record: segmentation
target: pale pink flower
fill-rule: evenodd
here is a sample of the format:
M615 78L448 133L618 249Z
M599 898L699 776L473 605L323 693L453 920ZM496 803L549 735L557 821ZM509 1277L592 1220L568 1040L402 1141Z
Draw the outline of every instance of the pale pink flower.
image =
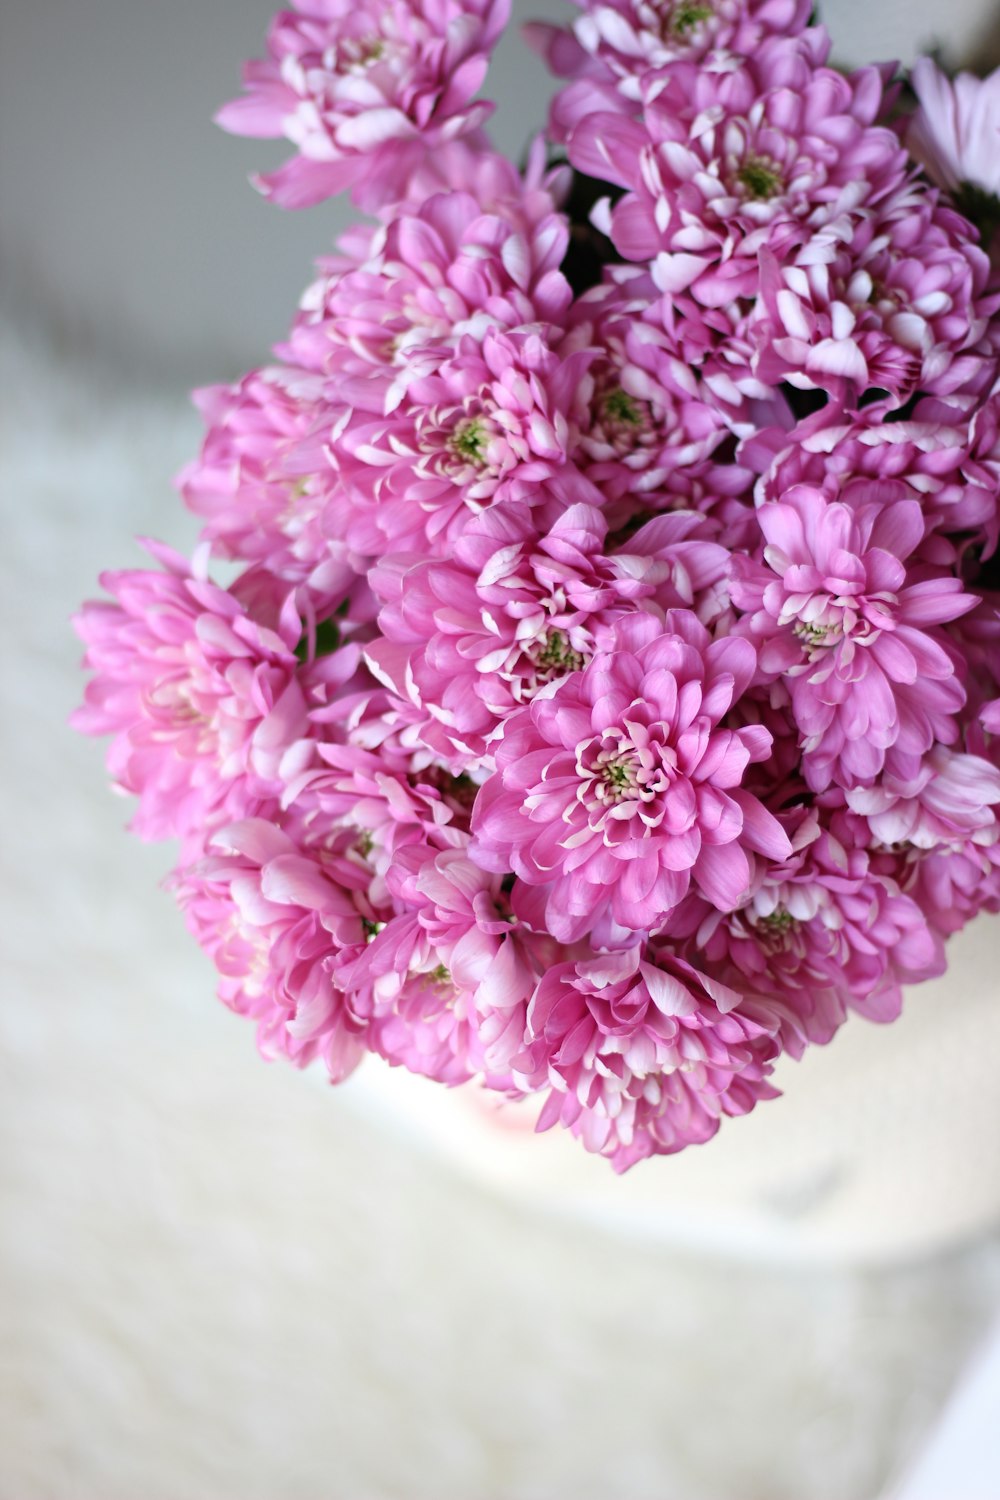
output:
M272 367L251 372L235 385L205 388L194 395L207 427L200 457L183 468L176 481L187 507L205 520L201 538L211 543L214 554L261 564L270 572L329 596L346 597L356 584L356 574L345 548L325 538L319 525L333 475L327 466L302 461L302 453L314 449L316 428L324 429L327 421L322 379L301 370Z
M933 181L955 195L970 187L995 195L1000 194L1000 69L983 78L964 72L950 80L928 56L916 59L910 73L910 81L920 105L909 124L906 139L911 153L924 167Z
M884 773L874 785L847 788L844 795L849 808L866 819L874 842L884 845L909 845L925 850L958 843L993 844L1000 836L995 807L1000 801L1000 770L982 757L955 751L939 744L910 765L902 757L889 759Z
M306 760L293 767L287 766L283 802L308 829L348 831L355 850L371 870L373 901L388 902L386 879L403 848L411 844L434 850L463 847L464 836L456 825L456 818L466 823L474 787L468 792L459 778L435 777L428 772L409 774L406 758L394 755L391 747L381 743L376 753L356 743L357 725L350 719L344 727L352 743L310 743ZM360 711L368 705L359 699Z
M294 0L295 9L277 13L268 35L268 58L247 63L244 72L246 95L226 105L215 118L227 129L241 135L288 138L299 153L280 169L257 179L262 190L284 207L304 207L348 189L359 208L376 209L407 196L409 180L429 153L453 140L478 131L493 106L472 102L485 76L489 54L507 22L508 0Z
M901 753L922 755L936 742L953 743L957 734L954 717L966 698L952 658L935 626L958 617L978 602L954 576L908 574L906 561L924 540L925 525L918 503L908 500L850 508L806 486L797 486L781 502L763 504L757 515L766 543L765 568L738 557L731 593L737 606L750 612L743 626L759 650L760 670L766 680L783 679L801 738L804 775L815 791L835 781L846 787L870 782L881 772L888 748L898 745Z
M616 624L612 648L598 652L583 671L573 673L507 718L496 754L496 772L482 785L474 811L472 856L482 867L518 876L514 909L564 942L574 941L608 920L623 933L659 928L693 885L723 910L735 907L752 886L754 853L781 859L789 850L785 832L759 801L740 787L748 763L768 758L772 737L760 725L732 730L719 725L756 673L756 653L738 638L714 641L689 611L671 611L665 625L641 611Z
M283 753L308 732L310 700L296 651L302 637L302 623L290 593L276 620L254 615L235 589L225 590L210 582L200 559L193 565L163 545L146 543L161 570L131 570L101 575L101 583L115 602L90 602L73 622L87 647L85 666L94 674L72 724L86 734L113 735L107 763L117 788L140 799L132 826L142 838L187 837L253 810L258 802L280 796L279 766ZM325 667L332 681L349 679L359 664L355 646Z
M1000 912L1000 841L984 844L968 839L965 843L946 845L927 852L906 850L898 861L900 878L907 880L907 890L923 912L930 928L942 937L952 936L982 912Z
M558 1123L571 1130L588 1150L605 1154L618 1172L653 1154L669 1154L713 1137L723 1116L746 1114L759 1100L775 1097L777 1091L766 1081L778 1047L760 1010L741 1005L741 997L662 948L644 960L639 946L620 952L596 953L551 967L540 981L528 1007L524 1050L513 1061L515 1079L528 1089L550 1089L536 1128L543 1131Z
M194 937L212 958L221 975L219 995L230 1008L257 1021L258 1044L266 1058L284 1056L302 1067L320 1056L336 1082L349 1075L364 1052L363 1026L348 1010L335 973L338 962L361 951L378 915L367 902L370 874L340 838L307 849L271 821L253 818L223 828L214 837L210 854L195 866L180 870L170 880Z

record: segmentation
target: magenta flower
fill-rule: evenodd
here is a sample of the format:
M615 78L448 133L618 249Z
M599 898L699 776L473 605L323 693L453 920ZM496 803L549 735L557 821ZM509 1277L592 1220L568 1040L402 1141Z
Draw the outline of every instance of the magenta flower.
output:
M627 99L638 99L643 75L662 69L674 61L701 61L716 50L751 57L769 35L797 36L808 26L811 10L809 0L611 0L606 4L582 4L583 13L573 24L572 31L538 22L526 29L529 42L544 55L551 70L558 76L590 79L615 85Z
M398 913L374 935L370 944L349 970L350 1008L367 1022L369 1044L390 1062L452 1085L478 1074L495 1073L496 1055L521 1044L524 1011L538 975L528 948L515 928L498 878L479 870L459 847L438 854L411 845L400 852L388 879Z
M212 958L221 975L219 996L233 1010L257 1021L258 1044L266 1058L284 1056L302 1067L320 1056L336 1082L349 1075L364 1053L363 1026L350 1014L335 975L338 963L361 951L378 915L367 902L368 872L339 838L319 847L305 848L272 822L255 817L222 829L212 840L212 852L195 866L177 871L171 882L194 937Z
M779 502L764 504L758 515L765 541L766 568L739 558L732 588L734 603L751 613L743 625L758 648L761 673L768 679L783 678L801 738L803 771L811 788L821 790L834 781L846 787L870 782L881 772L889 747L920 756L936 742L952 743L957 735L953 717L966 699L953 659L933 627L962 615L978 602L954 576L909 574L904 562L923 543L925 527L918 503L906 499L883 507L874 502L856 511L801 485Z
M669 1154L713 1137L723 1116L748 1113L760 1099L775 1098L776 1090L766 1082L777 1048L766 1019L753 1007L744 1007L737 995L663 949L643 960L638 946L622 952L598 953L551 967L539 982L528 1008L524 1049L513 1062L515 1078L529 1089L550 1089L536 1128L543 1131L558 1123L570 1129L589 1150L607 1155L618 1172L653 1154Z
M941 945L929 928L921 907L891 877L876 872L867 849L855 846L845 825L843 841L809 814L801 822L794 836L794 852L785 863L770 867L755 886L752 897L736 911L726 914L706 908L700 925L692 924L692 946L701 961L740 993L754 998L780 1029L783 1048L799 1056L806 1043L826 1044L852 1009L877 1022L895 1019L902 1002L900 986L938 975L945 967Z
M535 504L549 499L548 483L559 478L567 468L570 431L568 418L578 384L591 356L587 350L560 355L537 328L504 333L489 327L480 343L468 335L437 370L410 383L404 401L384 415L353 414L338 434L336 456L343 487L325 514L328 533L373 558L389 551L438 552L453 544L473 515L508 498Z
M496 772L481 788L473 814L473 856L486 870L512 870L522 884L514 908L565 943L578 940L606 918L625 933L657 929L693 885L722 910L735 907L752 886L754 853L781 859L789 850L786 835L772 815L740 785L748 763L768 758L772 736L759 726L728 730L719 725L755 674L755 653L740 639L712 641L690 612L672 611L664 627L642 612L617 622L612 647L507 719L496 753Z
M303 631L291 594L272 625L253 617L235 590L223 590L209 581L202 570L160 544L145 544L163 570L134 570L102 575L101 583L115 601L87 603L73 623L87 646L85 665L94 674L72 724L86 734L113 735L107 764L118 789L140 799L132 827L144 839L192 836L253 810L260 801L280 796L279 766L283 753L308 730L310 708L295 652ZM347 681L358 665L357 648L346 650L331 674Z
M408 385L422 373L429 373L469 336L480 342L488 329L510 330L535 323L560 324L573 294L559 269L567 248L568 226L542 185L532 189L511 171L505 204L487 211L471 192L451 191L430 196L419 208L376 230L354 231L341 241L341 254L320 262L321 276L307 292L289 343L281 351L290 363L336 376L338 398L351 393L369 407L373 399L365 389L374 379L386 383L377 396L380 412L397 406Z
M282 169L257 179L262 190L284 207L303 207L349 189L357 206L372 210L406 197L409 179L436 148L478 129L493 107L472 101L485 76L488 57L506 22L510 5L501 0L294 0L296 10L279 12L270 28L267 60L248 62L243 73L247 94L223 107L215 118L225 128L240 135L288 138L299 152Z
M568 152L576 169L618 183L627 190L606 224L618 250L628 260L650 263L655 286L669 299L682 292L709 309L756 297L760 282L759 255L767 249L781 264L821 230L836 239L848 231L849 215L885 199L902 181L907 161L892 130L874 124L882 103L882 78L874 68L847 77L819 66L802 40L775 39L762 46L752 61L720 71L676 63L649 85L642 123L595 110L589 101L570 130Z
M729 567L726 549L701 537L706 525L698 515L678 512L650 523L615 551L606 551L606 523L596 508L579 504L566 509L546 534L539 534L529 508L508 503L474 519L455 544L453 560L422 562L409 557L390 558L371 572L372 587L387 602L378 619L384 637L367 648L369 664L397 695L425 711L422 739L447 759L483 756L507 715L531 699L544 686L584 666L616 619L640 605L659 615L667 608L691 606L711 613Z

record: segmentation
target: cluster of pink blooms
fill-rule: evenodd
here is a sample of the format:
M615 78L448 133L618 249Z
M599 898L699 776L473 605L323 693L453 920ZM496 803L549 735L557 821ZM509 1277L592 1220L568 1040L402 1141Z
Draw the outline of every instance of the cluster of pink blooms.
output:
M507 13L500 0L294 0L221 119L230 130L289 139L295 154L261 185L279 204L310 204L343 190L372 215L323 259L276 362L198 396L208 432L179 489L204 529L192 561L151 543L153 567L105 575L106 602L87 604L76 621L92 676L76 726L112 738L109 765L142 837L180 841L171 887L221 975L221 998L256 1024L262 1052L346 1076L367 1052L449 1085L472 1081L504 1097L538 1096L540 1129L559 1124L619 1168L711 1138L722 1120L772 1096L775 1058L830 1039L852 1011L882 1022L898 1014L902 986L943 972L945 938L1000 901L1000 282L990 258L1000 213L1000 78L951 82L925 61L912 73L920 107L904 108L891 65L839 72L807 0L586 0L571 29L531 27L530 40L566 82L522 173L491 148L476 95Z

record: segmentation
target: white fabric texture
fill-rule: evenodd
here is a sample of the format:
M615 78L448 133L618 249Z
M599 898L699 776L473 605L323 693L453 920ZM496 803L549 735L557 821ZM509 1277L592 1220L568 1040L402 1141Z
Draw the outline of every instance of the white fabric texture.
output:
M212 1000L212 976L158 882L170 851L142 846L122 831L127 808L106 794L100 747L73 737L64 722L82 687L68 617L102 567L141 565L130 534L148 532L183 547L192 535L167 480L198 443L198 425L179 394L124 390L101 370L1 328L3 551L4 986L0 1012L0 1494L23 1500L615 1500L871 1500L919 1443L1000 1295L1000 1240L986 1236L924 1262L882 1269L776 1264L677 1248L478 1182L378 1115L363 1084L328 1091L313 1077L258 1061L250 1028ZM949 1093L993 1090L997 1059L972 1039L957 1078L938 1076L931 1051L920 1064L913 1112L947 1119ZM972 1175L996 1179L994 1144L985 1139Z

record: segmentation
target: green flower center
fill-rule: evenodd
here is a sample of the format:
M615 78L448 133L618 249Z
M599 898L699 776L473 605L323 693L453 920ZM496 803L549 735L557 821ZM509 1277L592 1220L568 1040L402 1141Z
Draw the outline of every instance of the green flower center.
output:
M604 397L603 404L603 412L605 417L611 421L623 423L633 426L641 425L642 417L638 403L621 388L616 388Z
M695 27L702 22L711 18L713 14L713 8L711 4L701 3L697 0L682 0L675 9L671 19L671 29L678 36L683 38Z
M797 926L797 920L783 907L778 907L766 917L760 918L757 924L773 934L782 935L786 934Z
M825 647L833 644L841 637L841 631L838 625L830 624L826 625L814 622L798 621L794 627L793 633L809 648Z
M453 452L475 467L485 467L487 460L486 451L489 439L485 425L480 418L470 418L458 423L449 440L449 446Z
M615 802L620 801L634 790L636 783L635 770L629 758L622 757L608 762L601 769L601 778L607 788L608 800Z
M569 645L566 635L562 631L555 630L548 632L543 645L535 659L535 665L538 676L550 677L580 670L584 664L584 656Z
M739 169L736 175L737 181L745 190L747 197L754 200L765 201L776 195L782 187L781 175L774 165L761 157L750 156Z

